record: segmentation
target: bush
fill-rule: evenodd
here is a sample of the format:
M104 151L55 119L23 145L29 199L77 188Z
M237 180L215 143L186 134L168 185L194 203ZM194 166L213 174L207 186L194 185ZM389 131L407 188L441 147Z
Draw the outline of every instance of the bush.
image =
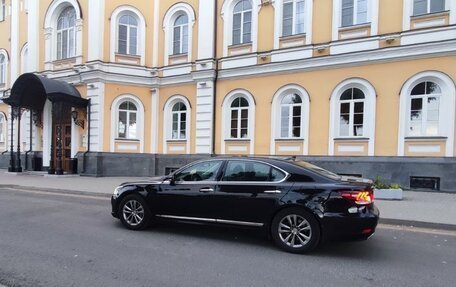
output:
M401 189L401 187L399 184L395 183L394 183L389 184L382 181L381 177L377 176L374 181L373 184L375 189Z

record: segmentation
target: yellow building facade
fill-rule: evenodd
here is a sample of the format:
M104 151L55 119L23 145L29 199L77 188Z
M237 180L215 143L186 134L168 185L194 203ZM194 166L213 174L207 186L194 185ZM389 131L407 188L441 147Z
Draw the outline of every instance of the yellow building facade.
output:
M417 157L454 158L456 150L455 136L456 24L456 2L449 0L191 0L186 1L100 0L0 0L0 90L7 98L17 78L24 73L35 73L46 78L64 81L76 87L84 99L90 99L90 111L78 108L78 119L86 124L82 126L71 122L68 159L86 151L117 154L201 155L216 154L307 156L385 157L408 158ZM22 113L21 150L41 152L45 169L52 157L49 147L53 141L51 111L47 103L42 111ZM0 152L9 151L11 142L17 147L17 124L13 126L13 138L9 123L11 108L0 102Z

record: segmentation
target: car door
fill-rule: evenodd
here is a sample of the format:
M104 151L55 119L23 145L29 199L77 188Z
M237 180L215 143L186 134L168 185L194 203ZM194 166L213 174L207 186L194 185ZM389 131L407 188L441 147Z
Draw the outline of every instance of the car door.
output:
M239 224L252 225L261 225L268 220L278 205L281 199L293 184L285 181L288 175L285 171L264 162L252 160L229 160L225 166L222 177L217 186L215 195L217 208L217 218L223 220L238 222Z
M207 160L209 161L199 162L184 168L175 173L172 180L163 182L160 186L153 201L153 208L157 214L163 217L202 220L209 218L213 218L213 204L211 204L211 196L213 195L216 185L216 181L224 160Z

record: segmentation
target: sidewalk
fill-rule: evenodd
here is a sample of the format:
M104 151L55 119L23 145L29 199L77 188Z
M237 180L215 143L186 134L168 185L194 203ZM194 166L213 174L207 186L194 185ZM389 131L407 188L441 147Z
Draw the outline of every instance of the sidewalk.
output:
M381 222L386 223L412 225L417 227L444 228L448 228L456 230L456 194L430 192L404 191L404 199L400 201L382 200L376 200L375 203L381 211ZM48 176L43 172L34 172L15 175L9 174L4 170L0 169L0 187L3 185L12 185L42 190L62 190L87 193L110 195L117 186L122 182L143 180L146 178L140 177L84 177L71 175L62 177L56 176Z

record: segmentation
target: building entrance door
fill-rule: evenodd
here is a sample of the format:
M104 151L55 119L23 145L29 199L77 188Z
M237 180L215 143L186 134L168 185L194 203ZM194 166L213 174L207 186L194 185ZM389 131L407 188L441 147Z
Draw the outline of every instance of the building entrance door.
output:
M54 161L54 166L58 166L57 162L59 159L58 155L60 149L62 155L61 154L62 162L62 168L64 172L72 172L71 161L71 134L72 130L71 125L71 106L64 106L59 116L53 126L54 131L53 132L54 136L53 140L53 144L55 148L53 149L54 153L53 155ZM59 136L60 138L61 150L59 147Z

